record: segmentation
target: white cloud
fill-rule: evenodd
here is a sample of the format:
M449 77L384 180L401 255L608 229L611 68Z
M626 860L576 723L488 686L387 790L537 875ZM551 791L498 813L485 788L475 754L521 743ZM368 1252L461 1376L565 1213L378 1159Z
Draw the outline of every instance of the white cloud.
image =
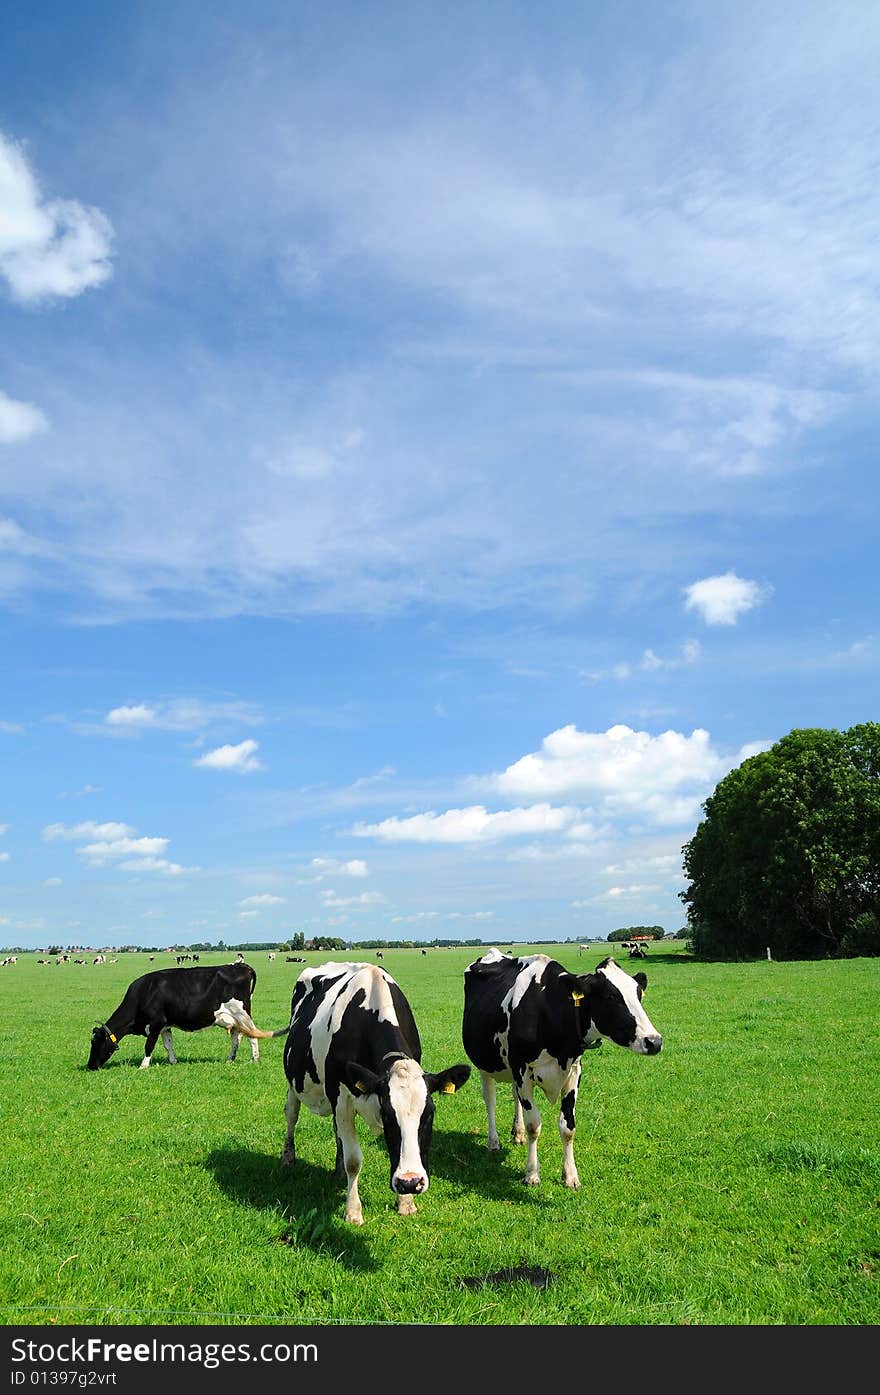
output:
M62 878L58 877L51 877L44 879L42 885L46 887L53 887L62 885Z
M222 702L210 702L197 699L181 698L152 704L142 703L119 706L109 711L103 720L106 726L121 728L147 728L174 731L198 731L217 722L237 722L249 725L259 725L264 718L252 704L240 701Z
M383 903L386 899L380 892L364 892L358 895L340 898L334 890L326 889L321 892L323 903L326 908L361 907Z
M762 603L772 591L772 587L739 577L734 571L701 579L685 588L685 608L697 610L708 625L735 625L739 617Z
M0 825L0 836L3 836L10 828L12 824L4 823Z
M696 729L689 736L670 730L656 736L619 724L603 732L584 732L569 724L545 737L540 752L527 754L490 780L494 788L505 794L553 797L581 794L605 796L641 796L674 790L692 781L703 786L715 780L723 762L712 746L708 731Z
M25 729L19 724L6 721L0 720L0 732L11 734L19 734Z
M197 866L186 867L159 857L146 856L126 860L117 864L120 869L128 871L154 871L173 876L177 876L202 870ZM145 839L140 841L144 842L168 840L151 840Z
M197 759L193 764L198 767L234 772L243 774L264 769L256 754L258 743L250 738L236 745L223 745Z
M111 840L130 837L135 831L130 825L115 822L99 823L91 821L85 821L74 825L67 826L62 823L49 824L43 828L42 837L48 841L62 839L66 841L74 841L86 838L105 840Z
M538 804L530 807L490 813L482 806L452 809L440 814L433 811L404 818L392 817L376 824L356 824L350 831L355 836L377 838L387 842L456 843L477 843L530 834L556 832L571 824L579 813L573 808L554 808L547 804Z
M117 858L134 856L146 858L160 856L167 848L169 840L163 837L121 837L115 839L98 841L78 848L77 853L93 862L102 862Z
M238 904L243 907L254 907L278 905L285 903L285 898L269 893L261 893L252 895L241 900Z
M27 439L33 435L48 429L48 422L44 414L32 404L11 399L0 390L0 444L9 444Z
M321 876L332 874L337 874L360 878L368 876L368 867L366 861L355 859L344 862L328 858L316 857L311 860L310 867Z
M144 705L124 706L115 708L108 712L104 720L108 725L131 726L136 726L140 727L154 725L156 720L156 714L154 710Z
M5 863L11 861L11 855L7 852L2 852L0 855L0 862Z
M626 886L613 886L601 893L593 900L610 899L616 899L621 897L634 896L642 894L655 892L660 889L657 885L643 884L631 884ZM590 902L575 902L576 905L588 905Z
M23 557L42 557L50 554L52 550L49 546L25 531L20 526L15 520L8 518L0 518L0 550Z
M15 298L23 302L58 296L73 297L90 287L100 286L110 275L111 223L101 211L69 199L45 202L20 146L0 135L0 275L4 276Z

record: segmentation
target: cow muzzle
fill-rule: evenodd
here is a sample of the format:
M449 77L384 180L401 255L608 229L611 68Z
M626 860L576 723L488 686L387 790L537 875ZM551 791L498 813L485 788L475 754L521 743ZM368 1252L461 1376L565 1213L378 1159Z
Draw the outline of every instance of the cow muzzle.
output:
M428 1179L425 1174L415 1173L398 1174L392 1178L392 1188L397 1194L406 1195L418 1195L424 1193L428 1187Z
M644 1053L650 1055L658 1054L661 1050L662 1046L662 1037L659 1033L644 1037L642 1040L642 1045Z

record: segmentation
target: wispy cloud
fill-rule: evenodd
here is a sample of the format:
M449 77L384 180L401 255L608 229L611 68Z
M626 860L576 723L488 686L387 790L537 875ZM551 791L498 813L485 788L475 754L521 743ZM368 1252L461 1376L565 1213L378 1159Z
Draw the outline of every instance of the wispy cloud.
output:
M368 873L368 867L365 861L358 859L353 859L343 862L336 859L321 857L314 857L309 865L319 878L328 875L343 875L358 878L366 877Z
M571 808L554 808L547 804L538 804L530 807L491 812L481 805L449 810L443 813L428 812L403 818L393 817L374 824L356 823L350 831L354 836L375 838L386 842L463 843L493 842L505 838L559 831L572 823L579 812Z
M60 823L54 823L44 826L42 833L43 839L49 841L57 840L78 841L89 838L105 840L116 840L130 837L135 831L131 826L120 822L110 822L98 823L90 820L71 825Z
M334 890L326 889L321 892L323 904L326 908L341 908L356 909L381 904L385 901L385 897L379 892L365 892L350 896L339 896Z
M116 728L165 730L172 731L198 731L215 724L233 722L248 725L259 725L264 719L254 704L240 701L223 702L184 698L148 704L144 702L119 706L109 710L104 719L106 726Z

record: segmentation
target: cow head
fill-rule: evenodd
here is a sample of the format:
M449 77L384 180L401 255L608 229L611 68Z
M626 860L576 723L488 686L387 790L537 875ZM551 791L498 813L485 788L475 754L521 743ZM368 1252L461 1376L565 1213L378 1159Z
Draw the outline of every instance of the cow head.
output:
M97 1024L93 1030L91 1038L91 1046L89 1058L87 1064L88 1069L95 1070L106 1064L110 1057L118 1048L118 1039L106 1024Z
M591 1025L590 1035L594 1040L600 1036L608 1038L616 1044L641 1054L658 1054L662 1046L662 1037L656 1030L642 1007L642 998L647 986L647 975L642 971L630 977L612 958L608 958L598 965L595 973L570 978L580 980Z
M375 1097L391 1165L390 1187L398 1195L420 1195L428 1190L428 1157L433 1128L434 1106L432 1096L436 1093L454 1093L469 1077L471 1067L466 1064L458 1064L436 1074L426 1073L416 1061L406 1056L392 1061L385 1073L377 1074L353 1062L348 1062L345 1069L345 1083L357 1098Z

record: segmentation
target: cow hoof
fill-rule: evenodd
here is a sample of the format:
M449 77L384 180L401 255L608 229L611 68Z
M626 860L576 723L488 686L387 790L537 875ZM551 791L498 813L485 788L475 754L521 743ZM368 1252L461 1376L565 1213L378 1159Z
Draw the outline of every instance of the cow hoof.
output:
M520 1135L516 1134L511 1134L511 1141L513 1145L520 1146L524 1145L526 1142L525 1134Z
M487 1146L489 1152L500 1152L500 1143L497 1137L489 1140Z
M537 1174L527 1174L524 1178L524 1184L527 1186L537 1186L540 1182L540 1176Z
M566 1177L564 1174L562 1180L564 1186L569 1189L578 1190L581 1188L581 1184L577 1175L576 1174L572 1177Z
M346 1212L345 1221L350 1224L357 1226L362 1226L364 1223L362 1213L360 1211L350 1213Z
M415 1202L411 1196L400 1196L397 1205L397 1213L402 1216L412 1215L417 1213L417 1208Z
M280 1156L280 1161L282 1166L289 1167L293 1165L295 1161L295 1152L291 1149L285 1147Z

